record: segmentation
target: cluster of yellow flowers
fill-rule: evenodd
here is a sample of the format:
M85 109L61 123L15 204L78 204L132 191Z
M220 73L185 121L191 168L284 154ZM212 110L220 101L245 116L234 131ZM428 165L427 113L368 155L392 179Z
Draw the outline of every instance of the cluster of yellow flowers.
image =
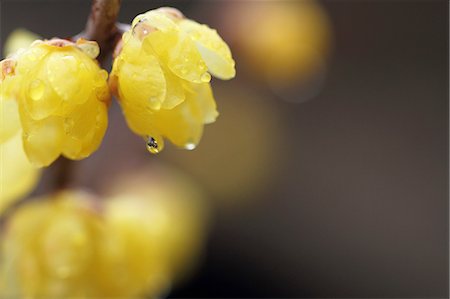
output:
M205 124L214 122L218 114L210 85L211 75L221 79L230 79L235 76L235 64L228 47L215 30L187 19L176 9L162 8L137 16L116 47L115 58L111 74L101 68L97 60L100 50L97 42L80 39L73 41L60 39L40 40L23 31L12 41L7 43L7 51L12 53L0 63L0 214L15 200L30 192L37 182L41 168L51 165L60 155L73 160L80 160L92 154L100 145L108 125L108 109L113 93L117 96L128 124L132 131L144 138L150 153L158 153L164 148L163 137L182 148L192 149L198 144ZM148 183L147 175L145 181L121 190L103 200L83 191L61 191L31 200L11 211L0 237L0 298L138 298L142 296L156 297L164 293L191 268L200 252L205 226L202 208L195 199L202 197L190 188L177 188L173 183L166 187L161 181ZM132 179L133 184L140 180Z
M37 180L38 168L48 166L61 155L74 160L86 158L100 146L108 124L108 107L111 100L111 91L117 95L127 122L132 131L145 138L148 150L152 153L159 153L164 145L163 136L179 147L192 149L198 144L205 124L214 122L218 114L210 85L211 74L222 79L229 79L235 76L235 65L228 47L215 30L185 18L179 11L171 8L162 8L137 16L134 20L130 30L124 34L116 49L117 54L110 77L99 65L96 59L100 51L96 42L80 39L75 42L59 39L37 40L29 46L18 50L0 62L0 208L12 199L23 195L30 190ZM9 48L14 47L15 43L11 43ZM22 39L18 44L23 45Z
M168 291L171 285L198 255L204 227L202 215L197 208L193 194L179 188L176 194L172 190L154 186L149 190L148 186L138 191L123 191L102 203L88 193L81 191L65 191L33 201L20 208L12 217L0 244L0 298L140 298L144 296L156 297Z

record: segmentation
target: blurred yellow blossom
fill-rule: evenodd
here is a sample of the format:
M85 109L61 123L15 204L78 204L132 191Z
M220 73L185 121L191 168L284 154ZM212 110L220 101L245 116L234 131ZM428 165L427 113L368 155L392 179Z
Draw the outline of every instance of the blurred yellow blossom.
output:
M174 188L179 193L174 193L173 185L146 185L136 185L131 189L126 188L103 202L88 193L80 191L62 191L56 194L35 199L17 210L8 222L1 243L0 254L0 297L15 298L155 298L166 292L198 254L203 236L201 228L202 218L197 206L191 206L193 193L186 189Z
M9 222L1 243L0 282L0 298L79 298L96 295L95 285L91 281L96 278L94 273L98 256L95 245L102 233L102 224L91 205L87 193L63 192L53 196L39 199L29 203L17 211Z
M0 143L0 214L10 204L17 199L31 191L38 181L40 170L30 164L23 150L21 136L20 132L18 132L6 141Z
M40 170L30 164L23 150L21 134L21 128L17 104L16 100L0 98L0 213L14 201L32 190L38 181Z
M330 26L328 17L319 2L315 0L293 1L274 0L276 1L232 1L226 4L225 12L220 13L224 16L223 23L225 35L233 42L238 54L249 69L252 76L259 76L268 81L273 86L282 88L306 80L317 72L322 71L329 51L330 39Z
M175 282L186 277L196 264L200 255L208 225L208 210L203 194L196 184L189 178L171 168L154 165L152 167L135 170L132 175L128 174L117 177L108 188L109 198L105 205L110 225L115 225L118 229L116 235L120 236L128 229L132 231L143 231L152 236L152 241L158 245L159 260L165 262L160 265L161 270L166 270L159 272L166 274L170 282ZM142 263L148 262L148 268L154 267L149 259L142 259ZM131 269L123 269L123 271L131 271Z
M221 79L232 79L235 75L235 64L228 47L215 30L187 19L177 10L170 8L160 8L137 16L132 23L132 28L122 36L122 48L114 63L110 81L112 88L117 90L122 108L129 126L134 133L148 138L148 150L155 154L163 149L163 137L167 138L177 146L192 150L198 143L203 133L203 125L214 122L218 115L210 84L211 74Z
M4 50L4 55L7 56L14 53L15 52L19 49L24 48L24 49L29 47L32 43L34 41L41 38L38 35L31 32L26 29L20 28L18 28L11 32L7 39L5 43Z
M2 99L15 99L18 103L24 149L27 156L31 163L39 167L48 166L61 154L71 159L81 159L86 157L96 150L101 142L107 126L107 106L110 99L106 71L100 69L94 58L98 53L97 43L79 40L76 44L65 40L53 39L48 41L36 41L26 49L20 49L8 58L1 62L1 76L0 87Z

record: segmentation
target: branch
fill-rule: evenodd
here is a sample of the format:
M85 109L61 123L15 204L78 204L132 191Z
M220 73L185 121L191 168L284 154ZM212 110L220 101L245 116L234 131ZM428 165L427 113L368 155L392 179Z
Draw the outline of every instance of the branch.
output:
M117 27L116 22L120 7L121 0L93 0L90 14L84 31L73 38L75 39L82 38L95 41L99 44L100 52L98 59L101 63L113 49L118 40L120 39L121 35Z
M117 17L120 9L121 0L92 0L91 11L86 24L84 31L72 38L74 40L81 38L88 40L96 41L98 44L100 49L100 53L97 59L100 63L104 62L105 58L112 52L115 46L120 39L123 32L123 26L116 24ZM73 174L74 165L74 161L61 157L57 161L57 167L58 167L55 180L55 186L57 190L68 187Z

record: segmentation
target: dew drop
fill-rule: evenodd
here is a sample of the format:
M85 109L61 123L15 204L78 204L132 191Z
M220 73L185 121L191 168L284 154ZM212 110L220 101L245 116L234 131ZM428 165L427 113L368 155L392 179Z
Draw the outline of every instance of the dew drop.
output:
M63 55L62 62L64 63L64 67L70 71L72 73L76 73L80 64L78 63L76 58L74 56L70 55L65 55L64 57Z
M151 136L147 138L146 147L149 152L153 154L157 154L162 150L164 146L163 139L161 138L155 137L151 137Z
M160 110L161 108L162 103L161 102L157 97L151 97L149 100L150 108L154 110Z
M66 134L70 133L73 128L75 124L74 120L72 119L74 118L66 117L64 120L64 129Z
M44 94L45 88L45 86L41 80L37 79L37 80L32 81L29 87L29 96L30 96L32 100L37 101L41 100Z
M185 144L184 147L185 149L190 150L194 150L196 148L196 144L192 142L189 142Z
M210 74L206 72L207 73L204 73L201 77L201 81L205 83L211 82L210 81L211 79L211 75Z

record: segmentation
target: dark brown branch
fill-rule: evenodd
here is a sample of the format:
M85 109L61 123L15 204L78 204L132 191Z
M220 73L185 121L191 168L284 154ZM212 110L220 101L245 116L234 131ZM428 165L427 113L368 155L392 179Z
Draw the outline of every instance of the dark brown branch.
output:
M85 30L79 34L73 37L73 40L80 38L97 42L100 49L100 56L97 58L100 63L104 62L106 57L113 51L115 46L120 39L123 32L120 28L124 28L116 24L120 8L121 0L93 0L92 3L91 11L86 24ZM68 188L73 175L74 165L74 161L61 157L57 160L57 170L55 180L55 185L56 189Z
M116 21L119 13L121 0L93 0L90 14L84 31L75 37L74 39L82 37L86 39L95 41L99 44L100 50L100 55L98 59L101 63L105 58L113 49L120 36L119 30L116 25Z

